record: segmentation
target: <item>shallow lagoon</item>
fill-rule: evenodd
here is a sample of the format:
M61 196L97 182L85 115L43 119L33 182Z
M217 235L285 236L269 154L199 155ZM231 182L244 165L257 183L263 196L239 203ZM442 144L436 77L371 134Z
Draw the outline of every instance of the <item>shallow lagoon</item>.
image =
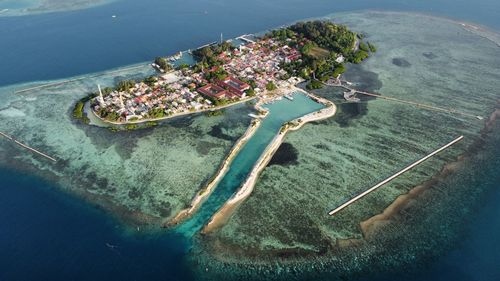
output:
M344 169L356 175L346 182L360 189L366 187L356 183L372 180L374 182L383 177L382 172L391 173L396 165L400 164L403 157L411 157L418 158L421 154L433 149L436 144L441 145L445 135L425 135L425 143L419 144L423 139L415 137L414 132L422 132L422 128L431 127L441 128L446 124L450 126L450 133L456 133L455 129L473 139L477 139L477 130L481 128L482 121L451 117L443 114L438 115L417 111L402 105L387 104L383 101L371 101L366 107L361 106L354 109L349 105L342 105L338 116L330 120L307 125L301 130L290 135L287 141L297 149L298 157L298 165L288 165L289 171L283 170L283 166L273 165L267 172L270 176L262 181L257 187L256 192L242 208L235 218L237 220L239 216L245 216L244 212L248 210L249 206L256 206L256 199L252 203L252 198L259 198L259 208L266 212L264 216L256 215L251 223L264 225L262 227L258 226L247 233L238 233L239 237L233 235L239 230L225 229L230 241L245 241L246 245L264 245L269 249L281 247L289 247L290 243L280 241L276 243L278 235L273 236L268 234L277 226L277 222L286 222L285 227L291 227L292 232L284 234L294 238L298 232L293 227L298 220L294 221L291 218L285 221L280 218L284 213L281 205L263 204L277 195L270 193L271 197L262 196L257 192L262 191L262 185L274 178L281 179L285 176L294 176L291 171L304 178L302 181L323 181L328 184L328 178L315 168L307 172L313 172L314 178L303 170L308 161L313 163L340 161L345 164L338 165L337 169ZM59 89L23 95L12 95L14 88L2 88L2 95L6 101L1 112L4 123L0 125L0 130L11 130L12 134L51 153L59 153L70 160L59 167L50 167L41 159L34 159L16 147L7 145L2 147L1 157L4 165L13 165L21 169L28 169L33 166L42 168L42 172L36 169L36 173L43 174L50 178L55 176L57 180L62 180L56 176L64 176L75 177L75 182L63 182L62 185L67 188L74 188L78 186L78 179L82 178L87 172L97 170L106 176L119 179L119 183L126 181L115 166L107 167L118 159L122 160L131 157L138 161L129 163L139 163L154 156L139 152L151 150L151 142L155 148L159 143L154 139L163 137L167 138L165 142L160 142L160 146L155 152L160 154L162 160L167 153L161 149L168 149L169 137L183 139L173 142L177 148L192 152L192 149L188 149L189 144L198 143L198 139L194 142L193 137L198 133L209 131L211 135L220 136L216 138L205 136L209 142L215 142L220 145L220 139L234 139L245 130L249 120L246 115L248 108L242 106L239 110L245 111L245 113L228 110L228 114L235 113L233 116L224 115L225 120L198 117L183 119L167 123L168 132L164 132L159 128L141 131L129 137L125 134L112 135L105 129L87 132L77 125L70 124L69 113L72 103L87 91L94 88L97 81L104 84L111 84L114 79L102 77L97 79L75 83L67 87L59 87ZM454 90L454 86L446 83L447 81L452 82L457 78L468 82L463 83L475 94L479 92L478 96L464 96L465 92L457 96L456 106L461 106L471 98L475 98L473 103L467 104L467 111L473 113L480 111L486 114L494 107L494 103L483 104L485 97L496 84L495 73L488 72L499 63L492 58L497 54L494 45L488 42L460 29L453 29L446 41L456 42L458 34L473 43L479 40L483 42L481 52L476 53L472 56L466 44L460 44L458 49L470 55L465 57L478 64L474 67L475 73L482 73L488 75L469 79L464 73L460 74L458 70L463 61L459 60L447 61L446 54L452 57L461 56L465 54L449 54L446 49L433 51L436 57L432 56L422 56L436 59L440 57L446 62L453 63L448 70L444 69L438 60L435 66L435 70L425 77L425 83L431 83L433 90L427 91L421 82L412 82L417 72L411 69L419 66L417 57L421 59L416 51L406 53L407 46L402 47L393 54L390 47L399 46L404 43L397 40L407 31L408 25L402 24L399 30L388 28L383 31L392 31L391 38L383 37L384 43L387 39L387 52L382 51L365 65L361 67L367 71L374 70L379 74L378 79L383 82L378 85L381 93L389 95L411 95L405 89L418 90L416 94L425 96L427 102L434 102L439 103L439 99L449 101L449 96L443 97L442 93L448 88ZM343 272L353 271L357 272L371 262L375 265L375 270L385 270L389 267L412 262L426 260L419 253L432 250L432 254L439 254L446 250L455 240L453 233L460 233L462 222L456 219L463 215L468 216L470 213L468 204L463 204L453 213L445 213L450 216L443 222L442 211L433 214L433 208L424 213L429 217L415 214L437 205L444 210L446 206L452 206L461 200L464 193L468 189L462 188L463 193L454 193L457 197L450 196L440 197L432 194L425 198L430 203L426 206L419 201L421 205L415 203L413 212L406 212L402 218L395 223L389 224L386 237L376 236L384 238L357 251L350 249L340 253L338 258L333 258L329 261L341 261L342 254L358 259L358 263L354 265L348 262L343 263ZM353 213L356 218L366 218L380 211L398 194L405 191L417 181L428 177L436 173L444 162L455 158L458 153L457 151L450 151L417 171L419 178L408 177L388 188L389 194L380 194L371 199L368 205L361 208L362 214ZM298 229L298 231L311 231L311 235L324 235L313 228L322 223L319 217L334 206L335 200L340 202L358 190L351 189L344 190L345 198L321 198L326 192L317 197L313 192L305 201L301 198L293 198L289 192L284 194L290 198L282 203L278 200L273 200L273 204L279 203L287 207L297 207L297 201L301 204L297 214L301 214L311 206L311 200L318 204L314 211L320 216L303 216L298 219L304 219L306 228ZM367 32L380 47L379 49L384 49L383 42L379 42L381 35L377 21L384 21L384 16L373 17L367 22L363 22L364 14L342 15L342 20L351 23L353 27ZM347 218L353 224L336 223L332 229L329 223L325 223L328 239L332 237L347 237L351 235L360 236L355 220ZM160 213L161 209L149 204L150 200L142 198L134 200L129 199L129 194L122 193L115 197L128 203L127 207L137 208L151 212L153 221ZM455 187L460 186L464 187L474 183L474 177L478 177L468 165L469 173L465 172L461 174L452 181L444 182L438 192L446 195L451 186ZM313 255L317 255L317 250L322 248L315 245L305 237L295 244ZM189 264L190 268L197 265L201 272L206 271L203 255L199 255L198 248L188 255L198 260L193 264ZM366 72L359 76L358 81L365 83L369 86L377 88L374 77L374 73ZM404 72L395 65L391 65L394 57L403 58L412 65L406 68L409 72ZM436 31L449 32L450 25L439 20L434 20L429 22ZM263 272L251 266L242 266L236 270L247 277ZM223 155L223 150L229 148L231 140L226 140L223 145L216 147L218 159L206 160L215 163L219 162ZM359 161L366 164L366 171L350 170L348 164L352 161ZM335 160L326 151L340 151L340 147L352 147L347 150L347 155L341 155ZM164 178L158 178L157 181L164 181L166 177L170 182L183 182L175 180L175 174L171 179L167 168L159 168ZM151 178L135 170L139 175L134 175L130 182L149 180ZM396 19L390 23L406 22L412 24L412 16L405 15ZM71 145L58 137L63 135L70 137L70 141L80 143L78 147L66 148ZM256 253L251 263L265 261L260 252L249 251L245 254ZM393 128L404 129L397 142L387 137L399 134L396 130L389 131L388 127ZM160 190L157 185L145 197L154 198L162 198L156 190ZM282 267L283 272L298 272L303 271L304 267ZM394 244L390 239L407 239L402 241L414 241L416 244ZM245 120L239 120L232 126L224 125L234 119L234 116L245 117ZM296 185L287 185L277 192L297 190ZM320 265L326 261L320 258L315 267L308 266L310 270L319 271ZM220 254L235 253L228 250L229 243L220 248ZM430 121L424 124L413 122L417 119L422 120L436 120L440 122L432 125ZM135 144L135 148L141 148L137 154L133 153L125 146ZM326 144L320 143L312 146L304 143L311 141L316 141L321 138ZM358 137L356 129L367 129L372 135L366 133ZM446 224L446 231L435 229L439 225L435 222L442 222ZM490 171L492 167L480 161L475 165L483 165L484 171ZM422 232L422 227L413 229L414 225L430 226L427 233ZM380 162L380 151L384 151L387 157L386 162ZM155 277L161 278L162 269L154 268L150 270L159 273ZM435 73L439 73L438 77L446 82L432 83L436 77ZM434 237L433 241L422 241L420 237ZM159 256L150 257L152 262L166 257ZM54 112L46 112L44 109L50 106L54 108ZM331 97L331 92L326 90L320 94ZM385 136L388 142L373 141ZM368 172L380 166L380 173ZM232 221L229 227L243 227ZM473 194L472 199L481 194L481 189L477 189L477 194ZM436 40L435 34L429 34L428 39ZM174 159L184 156L183 154L169 156ZM346 134L339 134L340 128L346 129ZM126 212L114 211L122 216L127 216ZM84 164L88 161L96 166L89 167ZM321 128L328 128L328 134L319 130ZM391 77L398 77L402 79L400 83ZM138 75L146 75L150 69L144 69L144 73ZM185 202L189 202L189 195L185 194ZM181 202L173 202L172 205L181 206ZM211 237L201 237L202 241L207 241ZM394 156L393 152L399 153L402 151L406 153ZM377 134L377 129L382 129L383 134ZM457 149L463 152L465 144ZM203 175L198 175L197 181L204 178ZM295 194L305 193L301 188ZM346 231L339 231L340 227L346 227ZM210 272L217 270L215 266L210 268ZM412 148L416 148L411 154L407 153ZM171 130L176 132L175 136L170 135ZM147 139L147 144L142 141L143 136ZM339 176L333 173L328 173L328 176ZM396 185L400 185L404 187L397 190ZM482 155L483 159L488 159L488 155ZM230 259L235 257L231 255L225 256ZM128 76L136 72L122 74ZM347 184L337 184L341 186L348 187ZM444 30L436 28L438 26L444 27ZM96 180L92 173L90 179ZM93 161L98 158L102 163ZM141 134L141 143L137 140ZM317 150L317 153L309 153L313 150ZM266 239L257 238L266 235ZM324 241L323 245L327 245L329 241ZM55 264L50 264L51 268L55 268ZM232 277L225 271L226 277ZM268 218L269 225L263 218ZM187 158L194 157L188 153ZM381 252L382 246L387 250ZM457 36L451 34L458 31ZM193 129L193 133L185 132ZM191 195L197 190L193 188ZM392 121L397 120L396 126ZM391 255L395 259L388 259ZM441 78L443 73L446 79ZM235 269L234 265L228 268ZM173 189L178 188L172 184ZM440 91L434 90L435 86ZM338 97L332 97L337 101ZM214 157L215 154L206 157ZM93 157L85 159L89 155ZM126 188L132 188L131 184ZM407 230L419 230L414 232ZM213 255L207 257L213 259ZM88 155L87 151L93 152ZM380 258L374 259L375 255ZM353 72L349 75L355 76ZM335 140L334 145L330 143ZM269 266L268 270L274 268ZM147 202L142 205L140 202ZM241 262L246 263L242 258ZM29 131L24 129L29 127ZM182 169L182 165L177 166ZM206 175L210 174L206 170ZM96 192L101 195L101 191ZM100 247L104 247L101 242ZM342 168L346 164L346 168ZM92 187L91 183L88 187Z
M261 122L259 127L248 141L244 145L235 157L230 165L228 170L208 199L203 204L193 217L176 228L175 231L187 236L191 237L203 227L217 210L240 188L258 160L271 142L278 133L283 124L310 113L322 109L323 105L314 101L305 95L300 93L296 93L291 96L294 100L283 99L275 101L269 104L262 106L270 111Z
M241 268L261 268L262 273L276 271L278 267L268 266L268 261L276 259L293 264L292 270L280 277L285 279L296 270L317 271L334 271L343 276L350 271L366 271L368 266L385 268L420 261L420 257L439 253L450 247L463 225L460 219L468 213L465 198L472 207L481 199L480 190L470 193L472 171L463 167L454 174L434 182L433 189L439 189L436 193L426 194L422 200L412 200L412 208L405 209L394 218L383 222L370 229L367 242L351 241L355 245L362 244L357 248L339 248L336 244L344 239L363 238L359 223L383 211L395 198L440 172L444 164L456 160L459 155L482 141L481 132L485 122L472 118L429 111L384 100L368 100L358 105L346 104L341 101L341 91L325 88L314 93L338 102L339 110L335 118L306 125L302 129L287 136L285 141L297 151L297 162L292 164L268 166L261 176L252 195L219 232L203 238L204 246L220 260L216 263L210 255L206 263L216 268L228 266L228 262L241 264L235 275L245 272ZM390 96L458 109L466 113L488 117L495 107L500 85L498 74L500 48L495 43L469 32L451 21L416 14L369 12L336 15L334 19L366 34L368 39L378 46L379 52L360 67L353 67L344 77L357 83L357 87L368 89ZM327 212L459 135L464 135L466 140L407 173L333 217L328 217ZM404 66L393 63L395 58L405 61ZM433 230L436 242L427 240ZM420 217L420 207L425 214Z
M29 153L10 142L0 147L2 165L33 170L37 174L55 181L64 189L79 194L90 201L110 210L120 218L128 220L132 223L154 223L158 224L171 218L180 210L185 208L195 194L215 172L229 150L250 123L250 117L246 115L254 110L249 106L241 105L225 110L225 115L214 117L208 117L202 114L172 119L161 123L158 127L126 132L113 132L108 129L84 125L74 121L70 115L75 102L91 91L95 91L96 84L109 85L120 79L143 77L152 73L151 67L140 66L131 70L104 73L100 76L67 83L62 85L19 93L15 93L16 89L26 88L33 85L23 85L2 89L3 105L0 112L3 121L0 130L58 159L57 164L50 163L43 158Z

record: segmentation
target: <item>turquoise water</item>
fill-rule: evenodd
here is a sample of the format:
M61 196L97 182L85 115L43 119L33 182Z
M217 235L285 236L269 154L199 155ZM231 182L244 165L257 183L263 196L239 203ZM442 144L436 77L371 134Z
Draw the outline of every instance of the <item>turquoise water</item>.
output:
M300 19L323 15L333 12L363 9L382 9L426 12L480 23L495 29L500 29L500 3L496 0L465 1L447 0L404 1L398 0L374 0L332 1L328 0L246 1L203 1L123 0L112 4L86 10L31 16L0 18L0 85L12 85L22 82L67 77L150 60L158 55L168 55L216 40L222 31L227 38L250 32L257 32ZM15 167L8 165L0 168L0 280L194 280L184 262L190 243L178 235L167 233L145 234L125 227L110 217L108 213L61 192L55 184L21 172ZM484 209L475 209L462 243L453 247L453 251L438 260L429 260L427 266L415 274L415 280L500 280L500 274L495 262L499 260L500 247L494 240L499 235L500 223L498 219L498 192L484 199ZM498 150L492 150L482 163L490 163L480 175L471 175L472 186L487 186L492 189L498 189L500 182L498 178ZM377 276L379 280L402 280L402 276L393 272L382 272ZM94 141L105 145L107 136L100 131L90 130L89 134L94 136ZM0 1L0 7L7 2L22 8L28 1ZM205 221L211 213L207 207L206 216L199 221ZM1 142L2 147L10 148L9 144ZM117 14L119 18L112 20L111 14ZM2 88L0 98L8 91ZM119 247L110 249L106 243ZM97 135L104 135L101 140L95 139ZM356 279L346 276L344 280ZM227 191L228 198L233 191ZM127 144L132 141L124 139Z
M194 215L192 218L176 228L176 231L188 237L192 236L204 226L215 212L232 196L243 183L257 161L271 141L276 135L283 124L312 112L322 109L324 106L312 100L303 94L295 93L292 101L284 98L273 103L263 106L269 110L269 114L265 117L260 126L254 134L242 148L232 162L227 172L208 199Z

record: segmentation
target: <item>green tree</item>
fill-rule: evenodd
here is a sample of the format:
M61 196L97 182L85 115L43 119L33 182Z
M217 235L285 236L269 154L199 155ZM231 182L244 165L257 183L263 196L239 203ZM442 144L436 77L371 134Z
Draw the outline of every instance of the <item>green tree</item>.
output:
M268 91L272 91L277 89L277 86L272 82L270 82L266 84L266 88Z

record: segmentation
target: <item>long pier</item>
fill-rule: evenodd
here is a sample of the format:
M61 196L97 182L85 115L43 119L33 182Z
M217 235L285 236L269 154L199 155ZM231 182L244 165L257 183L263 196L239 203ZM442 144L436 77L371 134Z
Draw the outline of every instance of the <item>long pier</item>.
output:
M347 86L342 84L338 85L332 85L337 86L353 92L368 96L384 99L401 103L409 104L415 106L431 110L449 113L458 114L464 116L475 118L481 120L483 119L483 117L459 111L454 109L444 108L426 104L416 102L412 101L404 100L388 96L357 90Z
M48 159L54 162L56 162L58 161L54 158L42 152L23 143L13 138L13 137L2 132L0 132L0 135L4 137L22 147L31 151Z
M14 94L18 94L35 90L51 87L63 85L68 83L75 82L86 79L94 78L102 76L105 76L125 71L130 70L141 68L147 65L135 65L137 66L133 66L119 69L113 71L105 72L100 73L88 76L85 76L77 78L65 80L57 82L44 84L32 87L19 90L15 91Z
M333 210L328 213L331 217L337 213L370 193L376 190L382 186L408 171L430 158L435 155L453 145L462 140L465 137L461 136L445 145L424 157L410 165L405 168L397 173L386 179L374 186L346 202L340 206Z

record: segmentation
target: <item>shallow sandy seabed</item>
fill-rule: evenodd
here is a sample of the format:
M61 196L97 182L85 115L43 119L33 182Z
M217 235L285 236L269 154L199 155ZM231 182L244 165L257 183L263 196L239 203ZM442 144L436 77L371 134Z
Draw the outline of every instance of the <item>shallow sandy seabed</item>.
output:
M0 130L31 146L35 147L58 160L55 164L42 157L33 154L2 138L0 149L0 164L10 168L29 169L40 175L54 180L65 190L76 193L110 210L120 218L135 223L160 223L171 218L180 210L186 207L195 194L213 175L231 147L244 132L250 123L249 113L253 111L252 107L244 104L225 110L223 116L211 117L202 114L176 118L161 123L157 127L125 132L113 132L106 128L84 125L74 121L70 115L76 101L91 91L95 91L97 82L103 85L112 85L117 79L145 77L153 72L149 66L139 67L98 77L84 79L56 86L18 93L14 90L37 86L27 84L0 88L0 94L3 102L0 112L1 119Z
M113 2L118 0L72 0L68 1L64 0L20 0L22 1L14 0L0 0L0 16L22 16L36 14L67 11L84 9L106 4Z
M456 160L469 149L473 149L484 141L481 134L486 118L493 112L499 98L500 79L498 72L500 49L491 38L476 34L453 21L424 15L404 13L362 12L333 15L330 18L366 35L367 40L376 44L379 51L361 66L352 66L345 76L348 80L358 82L357 87L364 88L389 96L456 109L469 114L485 116L484 120L430 111L383 100L372 100L357 104L344 104L339 89L325 88L314 93L338 102L337 116L327 120L306 125L300 130L289 134L284 141L297 152L297 161L268 166L263 172L251 196L236 212L229 222L216 233L200 238L201 244L198 254L203 256L209 250L204 259L197 257L201 269L224 268L244 277L246 270L257 270L277 275L283 268L271 265L278 261L302 264L301 268L314 272L322 265L335 271L344 272L376 262L385 266L414 261L426 251L429 255L444 249L455 236L464 220L462 216L468 214L482 193L480 189L469 193L468 188L474 185L472 179L476 174L488 149L495 149L494 142L485 148L484 152L461 164L451 176L438 178L427 184L433 187L418 200L410 200L409 206L396 214L393 219L378 223L370 230L370 239L362 240L360 222L380 213L400 195L439 173L445 164ZM412 170L334 216L330 217L326 213L349 199L455 138L464 134L465 140ZM357 245L358 250L346 249L345 245ZM287 272L291 274L298 268L288 267ZM396 62L405 60L404 67Z

